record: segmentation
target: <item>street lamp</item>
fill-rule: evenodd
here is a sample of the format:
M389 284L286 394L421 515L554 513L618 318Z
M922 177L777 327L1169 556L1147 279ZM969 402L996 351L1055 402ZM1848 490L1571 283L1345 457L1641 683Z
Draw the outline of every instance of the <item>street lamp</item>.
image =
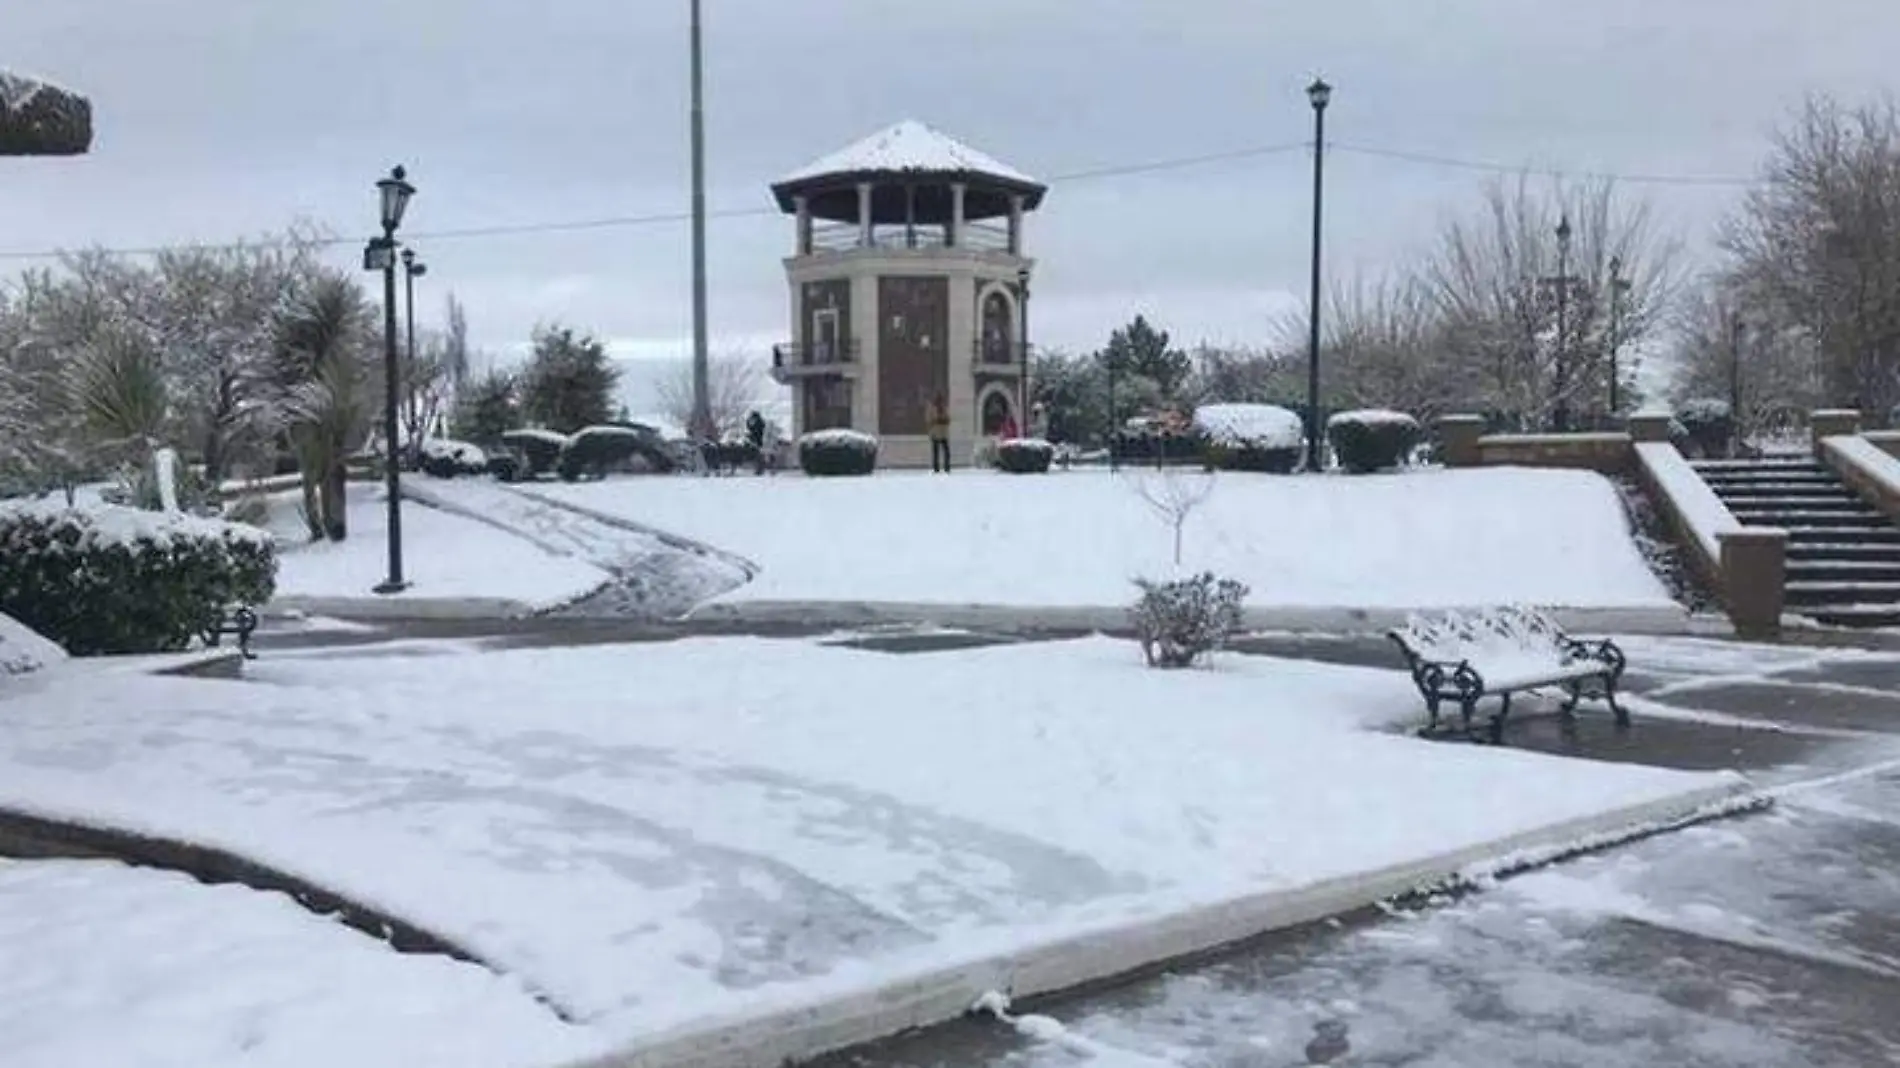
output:
M1554 378L1556 395L1554 412L1555 430L1562 433L1569 429L1568 393L1568 309L1569 287L1568 264L1572 231L1566 212L1561 215L1555 233L1558 247L1559 267L1557 279L1557 305L1558 321L1557 354Z
M1319 416L1319 358L1321 338L1321 255L1324 137L1324 118L1333 88L1322 79L1316 78L1306 91L1314 113L1314 150L1311 269L1309 319L1309 359L1307 391L1307 435L1308 439L1306 471L1316 473L1321 470L1321 428Z
M1029 437L1029 380L1030 360L1029 327L1030 271L1025 265L1018 270L1019 296L1018 319L1019 323L1021 362L1019 378L1018 437Z
M1619 355L1624 301L1628 292L1632 287L1630 280L1622 276L1623 262L1620 257L1613 257L1609 262L1611 298L1611 312L1609 354L1609 406L1611 414L1615 415L1620 409L1620 388Z
M400 479L395 451L399 433L398 408L398 370L395 272L397 243L395 235L415 188L407 182L405 169L398 164L385 179L378 180L382 236L372 239L364 251L365 270L380 270L384 277L384 345L385 351L384 464L387 505L387 539L388 569L385 581L373 588L377 594L394 594L406 588L402 565Z
M419 453L422 430L419 424L421 415L415 390L418 384L413 380L417 372L417 354L415 328L415 279L426 274L426 264L418 260L413 249L405 249L401 254L405 277L405 288L407 376L409 380L404 383L404 391L407 395L408 415L413 433L418 440L410 443ZM418 455L411 460L420 460Z

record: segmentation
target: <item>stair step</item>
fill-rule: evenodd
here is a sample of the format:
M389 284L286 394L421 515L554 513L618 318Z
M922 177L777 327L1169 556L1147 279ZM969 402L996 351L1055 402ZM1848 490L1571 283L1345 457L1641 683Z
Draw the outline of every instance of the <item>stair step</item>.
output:
M1830 471L1801 469L1766 471L1727 471L1699 469L1697 475L1712 484L1751 484L1767 482L1782 482L1808 484L1813 483L1839 483L1838 475Z
M1719 494L1737 514L1743 511L1762 512L1812 512L1881 514L1857 497L1820 498L1812 497L1732 497Z
M1825 561L1867 563L1871 561L1889 561L1900 564L1900 542L1829 542L1825 540L1802 540L1791 535L1788 541L1788 561Z
M1789 605L1891 604L1900 609L1900 582L1885 582L1790 581L1785 584L1785 600Z
M1758 483L1710 484L1711 488L1724 499L1758 499L1789 498L1863 501L1861 496L1840 483L1808 483L1762 482Z
M1867 546L1900 546L1900 530L1890 526L1885 528L1847 528L1810 525L1785 525L1791 543Z
M1736 507L1730 510L1744 525L1871 530L1894 529L1892 522L1885 515L1870 511L1856 513L1801 510L1779 510Z
M1735 471L1766 470L1826 470L1820 462L1812 459L1716 459L1690 461L1690 466L1697 470Z
M1786 578L1789 583L1839 582L1900 583L1900 554L1893 554L1892 559L1806 559L1798 558L1791 548L1786 565Z
M1889 543L1851 543L1820 541L1806 541L1792 538L1786 550L1790 568L1809 563L1825 563L1843 565L1850 563L1872 564L1890 562L1900 567L1900 541Z
M1806 606L1793 612L1823 625L1858 628L1900 627L1900 606L1847 604Z

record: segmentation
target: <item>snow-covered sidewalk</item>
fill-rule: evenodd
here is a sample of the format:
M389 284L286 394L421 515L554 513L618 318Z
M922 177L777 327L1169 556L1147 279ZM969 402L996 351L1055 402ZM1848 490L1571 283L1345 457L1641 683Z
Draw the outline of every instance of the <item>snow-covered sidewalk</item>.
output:
M133 869L109 862L0 862L0 1042L0 1062L14 1068L193 1068L237 1064L265 1068L446 1064L511 1068L587 1052L589 1035L560 1021L512 980L448 958L397 954L378 942L311 914L286 897L233 886L207 886L175 873Z
M390 655L259 662L251 684L169 679L87 679L8 701L0 759L0 805L189 839L242 853L445 934L583 1022L601 1043L625 1047L737 1031L758 1042L824 1041L823 1005L856 1007L855 1026L903 1027L992 984L1028 990L1181 949L1187 937L1348 899L1363 874L1471 851L1639 806L1678 807L1734 786L1734 778L1582 763L1505 750L1434 744L1366 728L1416 718L1417 699L1400 673L1240 658L1206 671L1146 671L1132 646L1103 639L903 657L799 642L726 639L640 646L501 652L438 643ZM745 1026L780 1011L798 1025ZM1259 904L1270 894L1293 895L1278 914Z
M402 511L405 577L412 585L399 594L384 596L371 592L387 575L387 499L380 487L352 485L347 510L350 534L343 542L309 542L297 511L299 500L295 493L273 496L270 527L281 545L275 608L344 616L519 616L569 604L607 585L611 575L584 559L555 553L496 527L406 499Z
M833 604L1116 608L1129 603L1133 576L1171 573L1172 532L1142 497L1143 484L1162 478L1148 471L1077 471L1031 478L968 470L948 478L904 471L860 478L615 479L585 484L537 484L528 493L618 516L725 549L759 565L759 575L719 600L725 605ZM1632 543L1622 501L1608 479L1578 471L1494 468L1354 477L1222 476L1184 524L1183 565L1239 579L1251 586L1250 607L1282 609L1395 609L1528 603L1551 607L1636 609L1680 613Z

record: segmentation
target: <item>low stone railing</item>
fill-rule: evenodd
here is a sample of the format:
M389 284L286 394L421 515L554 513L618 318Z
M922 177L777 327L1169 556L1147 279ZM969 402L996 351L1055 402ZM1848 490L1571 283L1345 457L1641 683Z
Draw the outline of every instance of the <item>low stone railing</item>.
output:
M1437 422L1441 458L1448 468L1504 465L1585 469L1608 475L1633 475L1659 510L1694 576L1718 596L1738 633L1750 637L1772 636L1778 631L1785 595L1786 531L1743 526L1669 441L1670 415L1630 415L1627 433L1596 433L1486 435L1482 417L1461 415L1443 417Z

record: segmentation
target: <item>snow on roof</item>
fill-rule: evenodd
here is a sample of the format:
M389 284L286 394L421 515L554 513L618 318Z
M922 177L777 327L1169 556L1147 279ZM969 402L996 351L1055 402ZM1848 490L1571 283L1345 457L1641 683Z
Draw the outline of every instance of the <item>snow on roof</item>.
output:
M15 111L23 110L48 84L43 80L0 69L0 108Z
M970 172L1014 182L1040 186L1040 182L961 142L918 121L904 120L814 162L784 177L778 184L791 184L829 175L865 172Z

